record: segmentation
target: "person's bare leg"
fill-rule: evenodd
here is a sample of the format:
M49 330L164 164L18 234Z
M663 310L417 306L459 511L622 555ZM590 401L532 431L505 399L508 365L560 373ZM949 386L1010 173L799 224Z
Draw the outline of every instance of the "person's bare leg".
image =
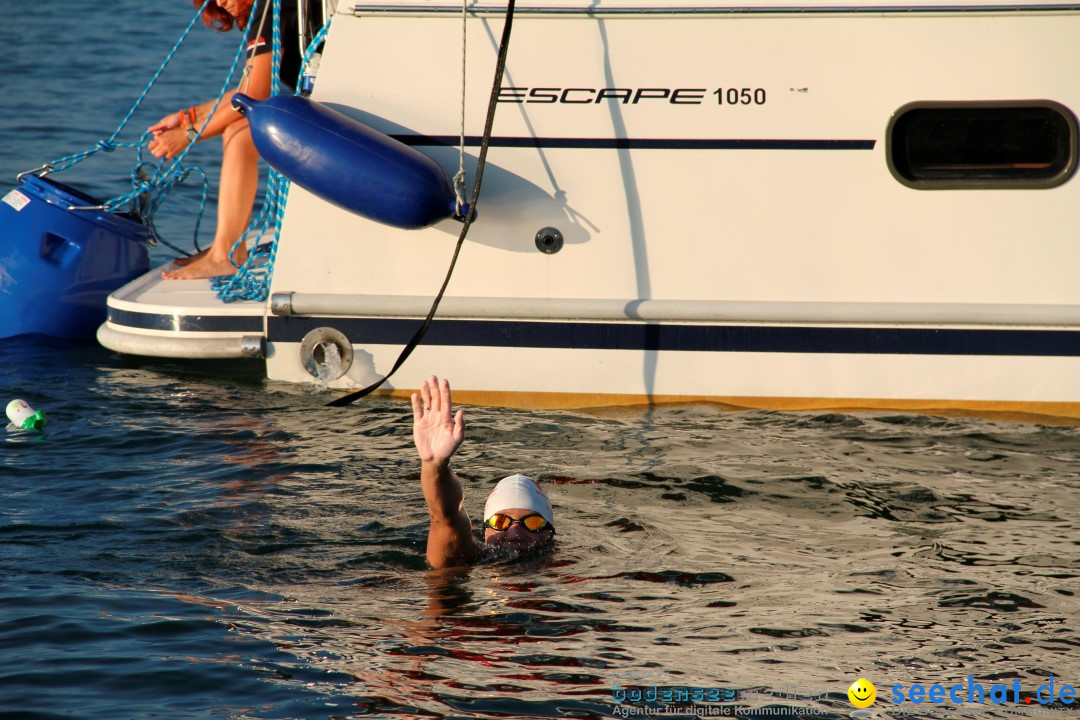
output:
M228 254L231 247L247 228L250 220L258 185L258 155L253 142L247 120L242 118L228 127L223 135L223 157L219 191L217 229L212 245L207 251L176 271L163 273L165 279L198 279L234 274L236 269L229 260ZM233 258L237 263L243 263L247 257L247 249L242 243L235 251Z

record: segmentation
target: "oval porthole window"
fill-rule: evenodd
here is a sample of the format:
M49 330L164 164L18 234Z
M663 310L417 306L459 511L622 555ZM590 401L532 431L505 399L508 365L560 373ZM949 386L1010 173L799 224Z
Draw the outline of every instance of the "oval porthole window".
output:
M1066 182L1075 172L1077 164L1077 122L1073 113L1060 104L1044 101L913 103L904 107L894 115L887 132L886 152L890 170L901 183L918 189L1007 188L1051 188Z

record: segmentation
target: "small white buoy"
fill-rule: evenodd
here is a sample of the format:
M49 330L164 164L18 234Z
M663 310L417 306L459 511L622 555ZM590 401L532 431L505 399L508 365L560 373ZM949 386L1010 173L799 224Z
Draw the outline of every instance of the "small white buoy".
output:
M40 431L46 426L47 420L44 411L35 411L24 400L18 399L14 399L7 405L6 412L7 416L13 426L18 429Z

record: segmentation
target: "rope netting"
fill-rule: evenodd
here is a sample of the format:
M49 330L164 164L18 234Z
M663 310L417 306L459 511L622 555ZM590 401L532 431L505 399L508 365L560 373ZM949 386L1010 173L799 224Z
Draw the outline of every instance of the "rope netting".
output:
M209 179L202 168L184 163L193 141L171 160L148 160L143 157L153 133L145 131L136 142L120 142L119 137L168 66L211 1L204 0L159 67L112 134L89 149L64 156L18 176L19 180L29 174L44 176L71 168L100 152L111 153L118 149L132 149L137 156L130 174L131 190L91 208L68 208L72 210L94 209L133 214L152 231L152 239L181 254L188 253L163 239L155 226L155 215L173 189L195 175L201 178L202 192L194 226L193 239L195 251L199 251L199 233L209 194ZM289 181L274 170L270 170L259 211L230 251L230 260L237 246L255 237L256 243L243 265L237 265L236 275L212 279L211 286L223 301L249 300L264 301L268 295ZM266 11L273 9L271 96L281 92L279 76L281 49L281 0L269 0L265 5L258 26L262 26ZM210 120L221 104L248 48L248 38L255 23L248 22L225 79L209 113L197 131L196 140L202 136ZM303 55L296 87L300 88L311 58L324 41L332 16L312 39ZM273 240L257 243L272 226Z

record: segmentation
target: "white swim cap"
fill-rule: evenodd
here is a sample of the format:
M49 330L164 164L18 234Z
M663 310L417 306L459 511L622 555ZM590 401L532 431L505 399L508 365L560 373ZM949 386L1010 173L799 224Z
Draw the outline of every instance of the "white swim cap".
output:
M516 474L502 479L490 493L484 508L484 521L486 522L492 515L505 510L518 508L532 510L544 517L550 524L554 526L552 506L546 494L535 479L522 475Z

